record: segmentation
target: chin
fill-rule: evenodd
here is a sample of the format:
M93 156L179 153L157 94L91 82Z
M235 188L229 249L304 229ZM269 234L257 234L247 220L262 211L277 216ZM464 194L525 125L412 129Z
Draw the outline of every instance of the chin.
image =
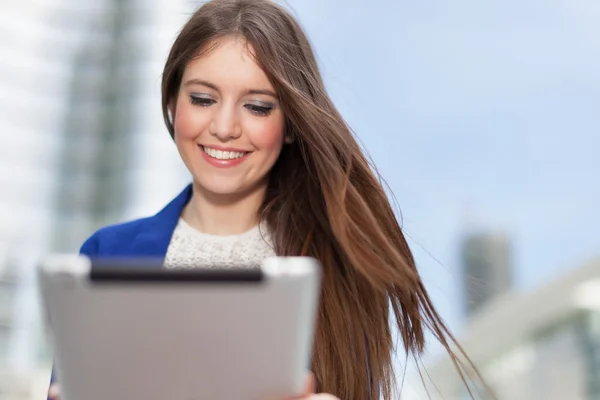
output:
M244 192L243 188L238 187L240 186L219 184L215 185L207 185L199 184L207 193L211 193L217 195L221 195L225 196L238 194Z
M227 196L238 195L242 194L248 190L243 185L238 182L232 181L228 182L228 180L221 177L218 179L195 179L196 185L208 194L209 193L214 195L223 196Z
M206 191L215 195L224 196L229 197L227 196L231 196L240 195L244 193L244 191L238 188L224 187L220 186L218 187L205 187Z
M208 195L228 197L241 197L250 196L254 193L263 191L268 184L268 180L267 176L261 178L257 180L251 179L243 174L237 174L229 176L218 174L211 174L201 173L199 174L194 174L194 178L195 186Z

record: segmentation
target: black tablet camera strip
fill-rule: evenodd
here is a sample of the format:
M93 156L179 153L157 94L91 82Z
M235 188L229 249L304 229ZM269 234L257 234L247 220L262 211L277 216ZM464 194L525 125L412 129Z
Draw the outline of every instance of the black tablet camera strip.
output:
M263 281L264 277L262 269L256 265L251 266L227 267L209 267L184 265L177 268L164 269L162 260L150 259L93 259L89 278L92 283L114 284L163 283L258 283Z

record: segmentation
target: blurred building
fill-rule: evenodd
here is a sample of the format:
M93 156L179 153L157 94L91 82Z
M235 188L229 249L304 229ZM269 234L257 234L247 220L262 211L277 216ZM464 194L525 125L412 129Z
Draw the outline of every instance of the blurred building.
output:
M16 302L16 296L18 288L18 281L15 270L9 266L7 255L5 249L0 249L0 360L8 360L9 353L14 335L14 321Z
M469 235L465 239L462 248L463 281L465 286L464 291L466 313L470 316L494 298L506 292L511 288L512 282L511 248L508 236L500 233L478 233Z
M64 89L68 68L58 55L47 50L57 41L57 33L40 22L40 11L45 6L34 4L31 0L2 2L0 17L0 122L3 130L0 138L0 246L16 252L39 251L45 247L48 241L53 211L49 200L54 195L57 152L59 144L58 135L64 110Z
M60 143L58 137L65 108L64 95L69 68L60 51L49 51L68 48L69 38L43 22L44 14L51 4L26 1L3 2L0 14L0 121L2 128L0 139L0 278L0 400L40 399L36 389L47 375L49 358L38 310L33 270L35 258L48 249L53 214L51 201L56 189L56 165Z
M133 144L130 133L131 123L132 98L138 84L135 74L140 50L126 36L131 17L126 1L113 0L100 2L87 24L83 25L78 33L83 41L73 55L68 104L62 136L58 169L58 187L54 220L58 228L53 236L52 248L61 251L72 251L81 240L98 225L119 218L125 206L127 191L126 173ZM68 17L63 21L68 24Z
M51 251L77 251L84 239L100 226L157 212L165 203L182 189L189 177L164 126L160 105L160 84L162 68L170 46L179 29L197 3L179 0L103 0L92 2L61 0L46 2L24 0L3 2L0 14L0 120L4 129L0 139L0 244L0 400L42 399L48 384L52 354L47 344L39 308L34 268L39 257Z
M469 322L464 336L459 340L493 389L498 400L600 400L600 259L576 269L552 283L531 293L508 292L489 302ZM449 359L443 359L428 369L432 380L438 388L430 390L432 397L447 400L469 399Z
M42 325L31 299L35 297L35 289L31 279L30 270L22 268L24 260L10 252L8 247L0 248L0 399L15 400L40 398L40 386L46 382L47 368L43 367L49 363L49 356Z
M53 251L76 251L86 237L99 227L146 213L155 213L163 203L182 188L187 177L182 164L164 126L160 105L160 77L169 46L178 26L177 10L184 17L183 9L171 1L140 2L131 0L104 0L95 3L92 12L85 13L86 24L75 24L80 42L72 57L71 64L72 72L68 90L68 107L65 115L60 156L52 247ZM57 22L67 27L76 15L72 13L57 14Z

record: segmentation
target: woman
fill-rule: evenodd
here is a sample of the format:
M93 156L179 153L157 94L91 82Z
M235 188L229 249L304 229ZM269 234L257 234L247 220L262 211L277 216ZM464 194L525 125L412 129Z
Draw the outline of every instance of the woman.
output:
M269 255L302 255L316 257L323 265L323 289L311 368L319 391L330 393L342 399L391 399L394 382L392 366L392 327L389 322L390 306L407 352L419 356L424 350L424 328L429 328L451 355L462 377L467 368L449 346L455 341L433 307L415 266L414 260L382 186L349 129L327 95L311 46L299 25L287 12L269 0L214 0L202 6L185 25L175 41L165 66L162 84L162 104L165 123L194 182L160 212L152 217L105 228L92 235L82 247L82 254L133 256L147 255L164 257L166 268L187 264L258 262Z

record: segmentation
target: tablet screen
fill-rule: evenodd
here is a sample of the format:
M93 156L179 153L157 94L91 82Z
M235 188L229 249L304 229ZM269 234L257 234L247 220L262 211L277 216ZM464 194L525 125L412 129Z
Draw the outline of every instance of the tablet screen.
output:
M92 265L89 278L92 283L109 283L113 284L124 283L130 284L135 283L203 283L251 283L261 282L265 279L262 269L258 266L241 266L233 267L229 266L221 268L213 266L207 267L200 266L175 268L166 269L162 267L162 260L134 259L96 259L92 260Z

